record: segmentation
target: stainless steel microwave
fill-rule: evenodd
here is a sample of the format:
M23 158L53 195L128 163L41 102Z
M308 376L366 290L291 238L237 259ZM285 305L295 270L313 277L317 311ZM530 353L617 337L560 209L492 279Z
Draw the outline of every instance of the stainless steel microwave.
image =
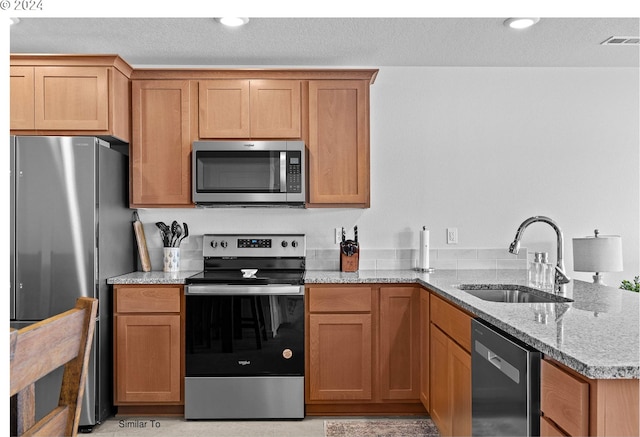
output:
M303 141L194 141L192 151L192 194L194 203L201 206L284 206L303 207L305 203L306 182L305 159L305 146Z

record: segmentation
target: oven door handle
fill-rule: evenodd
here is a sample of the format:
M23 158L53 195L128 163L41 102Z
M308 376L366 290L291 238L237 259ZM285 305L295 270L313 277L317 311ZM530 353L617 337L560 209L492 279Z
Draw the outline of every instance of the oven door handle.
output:
M304 286L285 284L249 285L223 284L189 284L185 286L185 295L304 295Z

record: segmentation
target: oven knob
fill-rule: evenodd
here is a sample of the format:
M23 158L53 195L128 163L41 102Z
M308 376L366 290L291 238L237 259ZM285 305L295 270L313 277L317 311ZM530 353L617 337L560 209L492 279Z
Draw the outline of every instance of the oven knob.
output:
M282 247L285 248L289 245L288 244L286 241L282 241L281 244Z
M211 245L212 248L217 248L218 244L218 242L216 241L211 241L210 245Z
M227 248L228 244L227 242L223 240L220 244L222 248Z
M296 248L297 246L298 248L298 242L295 240L294 239L291 243L292 247Z

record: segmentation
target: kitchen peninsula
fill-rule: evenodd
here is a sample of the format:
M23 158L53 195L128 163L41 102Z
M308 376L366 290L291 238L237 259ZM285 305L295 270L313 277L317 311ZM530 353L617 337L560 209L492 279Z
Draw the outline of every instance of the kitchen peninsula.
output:
M553 304L556 308L535 304L509 304L484 301L455 287L460 284L489 283L526 285L526 270L439 270L431 274L410 270L363 270L351 273L307 270L305 280L306 285L316 284L419 284L519 339L589 378L612 379L640 378L640 317L638 311L640 307L640 296L634 293L575 280L568 284L566 297L575 302ZM185 278L197 272L182 271L177 274L158 272L136 272L108 279L108 284L184 284ZM545 323L536 321L536 310L549 310ZM607 293L608 298L603 298L602 293Z
M387 287L411 286L419 290L421 297L431 297L432 307L435 300L446 302L468 316L482 319L538 350L544 354L543 367L561 371L561 376L586 389L586 396L579 400L581 406L576 413L582 424L581 432L591 435L621 435L615 424L624 423L629 433L637 432L638 415L637 411L640 368L639 334L640 330L640 296L635 293L576 280L567 285L565 297L573 301L552 304L526 303L500 303L484 301L458 288L460 284L527 284L526 270L439 270L429 274L411 270L363 270L351 273L308 270L305 279L308 296L314 294L314 288L338 286L344 289L371 286L371 290ZM181 272L177 275L154 272L144 273L138 272L109 279L109 284L153 284L160 286L183 284L191 272ZM562 423L562 419L556 419L553 412L544 411L544 399L542 424ZM421 312L419 325L429 324ZM543 399L545 390L545 372L543 369L542 384ZM562 429L574 429L567 425ZM427 403L424 408L431 412Z

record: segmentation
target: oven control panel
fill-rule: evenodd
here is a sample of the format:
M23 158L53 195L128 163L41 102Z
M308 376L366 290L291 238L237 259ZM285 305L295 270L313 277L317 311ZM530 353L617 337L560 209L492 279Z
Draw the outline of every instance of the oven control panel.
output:
M229 257L304 257L306 252L306 238L304 234L275 234L271 235L259 234L248 234L244 235L238 234L205 234L203 237L203 256L208 257L216 257L220 256Z
M242 239L240 237L237 241L237 248L272 248L272 239L268 238L254 238Z

